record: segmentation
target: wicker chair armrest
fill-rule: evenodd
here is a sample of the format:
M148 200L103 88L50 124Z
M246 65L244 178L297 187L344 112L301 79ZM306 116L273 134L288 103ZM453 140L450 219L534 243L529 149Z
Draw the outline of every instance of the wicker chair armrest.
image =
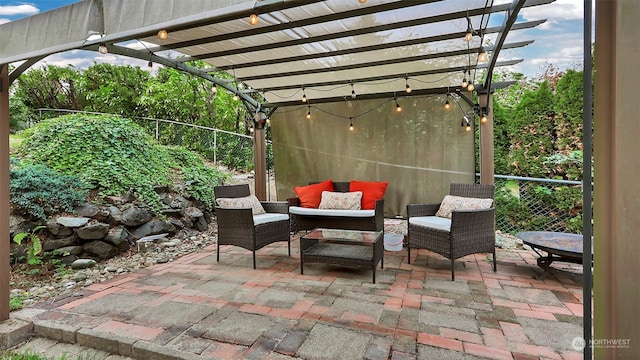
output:
M495 208L488 208L490 209L476 210L452 211L451 233L459 235L466 234L472 234L486 236L495 236Z
M284 201L271 202L265 201L260 202L267 213L277 213L288 214L289 203Z
M384 199L380 199L375 201L375 223L376 231L384 231Z
M407 204L407 217L428 216L434 216L440 207L440 203L433 203L429 204Z
M300 206L300 199L297 197L293 197L295 198L288 198L287 201L289 206Z
M215 207L215 213L217 220L217 224L219 229L245 229L254 227L253 216L251 208L232 209L228 209L217 207Z

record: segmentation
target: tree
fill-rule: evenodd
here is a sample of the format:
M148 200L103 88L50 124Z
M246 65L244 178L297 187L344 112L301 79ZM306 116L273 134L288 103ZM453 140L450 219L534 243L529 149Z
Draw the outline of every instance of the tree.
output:
M150 75L139 67L125 66L116 66L106 63L96 63L81 73L82 82L81 83L83 92L85 95L85 105L83 110L97 112L116 114L129 117L145 115L146 111L139 106L139 98L145 90L146 85L150 79Z
M556 138L554 127L553 95L547 81L541 83L536 91L527 90L520 101L513 109L513 118L507 124L511 145L509 157L509 164L514 174L522 176L539 177L546 177L545 168L543 164L545 157L554 153L554 142Z

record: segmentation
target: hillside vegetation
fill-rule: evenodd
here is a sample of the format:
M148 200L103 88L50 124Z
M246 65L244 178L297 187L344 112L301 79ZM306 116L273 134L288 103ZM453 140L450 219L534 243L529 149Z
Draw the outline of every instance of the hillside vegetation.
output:
M67 115L43 121L24 132L24 139L14 152L20 161L13 159L11 173L11 200L14 207L33 218L41 218L55 211L66 211L79 201L78 195L87 195L83 190L90 190L101 197L131 194L155 209L163 207L154 188L167 187L178 193L195 198L211 209L214 199L213 186L220 183L228 175L216 169L206 166L200 155L180 147L159 145L135 123L128 119L116 116L76 115ZM61 200L61 194L70 194ZM59 186L67 185L65 191ZM52 187L51 180L57 185Z

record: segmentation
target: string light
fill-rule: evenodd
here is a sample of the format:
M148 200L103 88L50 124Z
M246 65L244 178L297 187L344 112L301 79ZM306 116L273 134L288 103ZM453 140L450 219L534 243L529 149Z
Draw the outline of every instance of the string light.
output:
M308 119L311 119L311 115L310 106L308 106L308 111L306 115L307 120Z
M213 95L217 94L217 86L214 84L211 88L211 92Z
M408 77L405 77L405 85L406 83L405 90L407 94L409 94L413 91L412 90L409 84L408 83Z
M468 82L466 77L467 71L467 69L464 69L463 72L463 80L461 86L462 88L466 88L468 86ZM470 71L469 72L470 74Z
M306 92L305 94L305 89L306 88L302 87L303 95L301 101L304 103L308 102L307 101Z
M259 21L258 15L254 13L250 15L249 20L249 24L253 26L257 25Z
M475 88L474 84L470 81L468 84L467 89L469 91L473 91Z
M363 4L367 2L367 0L358 0L359 2L359 3Z
M349 118L350 122L349 130L352 131L354 130L353 122L351 117Z
M394 97L394 99L396 106L396 112L401 112L402 110L402 109L397 100L398 99Z
M157 34L157 37L162 40L166 40L168 38L168 34L167 30L163 29L161 30L159 30Z
M354 85L355 84L351 83L351 89L352 87L351 94L351 98L354 98L355 99L357 95L356 94L354 87Z
M237 93L234 93L233 98L234 101L238 101L239 99L239 97Z
M446 98L446 99L444 107L447 110L449 110L451 107L449 100L449 98L450 94L448 92Z
M480 121L481 123L485 123L488 121L488 117L489 109L490 108L486 107L482 109L481 110L481 114Z
M488 61L488 57L486 53L485 48L482 46L480 46L478 56L478 62L485 63Z
M468 16L467 18L468 25L467 30L464 39L465 41L469 42L472 40L473 36L473 28L471 22L471 20Z

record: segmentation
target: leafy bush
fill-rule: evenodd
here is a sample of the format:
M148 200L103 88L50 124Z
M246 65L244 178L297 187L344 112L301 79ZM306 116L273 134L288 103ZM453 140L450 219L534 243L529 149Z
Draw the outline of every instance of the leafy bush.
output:
M43 121L36 126L26 131L24 140L19 148L19 152L25 161L44 164L62 173L79 177L97 189L102 196L112 195L120 196L128 192L133 194L157 211L163 207L155 188L161 186L165 186L179 190L173 184L184 182L189 193L196 199L212 205L212 197L206 188L217 184L224 175L212 169L206 169L201 157L182 149L158 145L141 127L130 120L116 116L100 116L80 114L62 116Z
M10 201L16 212L37 219L45 219L49 215L59 212L73 212L75 208L85 202L87 194L87 186L79 177L72 175L64 175L54 171L43 165L21 165L18 159L11 158L10 173Z
M213 208L215 198L213 190L214 185L222 184L227 175L213 168L204 165L202 158L198 154L179 147L168 147L171 156L176 163L181 165L182 169L182 179L185 184L185 190L188 194L202 202L209 208Z

